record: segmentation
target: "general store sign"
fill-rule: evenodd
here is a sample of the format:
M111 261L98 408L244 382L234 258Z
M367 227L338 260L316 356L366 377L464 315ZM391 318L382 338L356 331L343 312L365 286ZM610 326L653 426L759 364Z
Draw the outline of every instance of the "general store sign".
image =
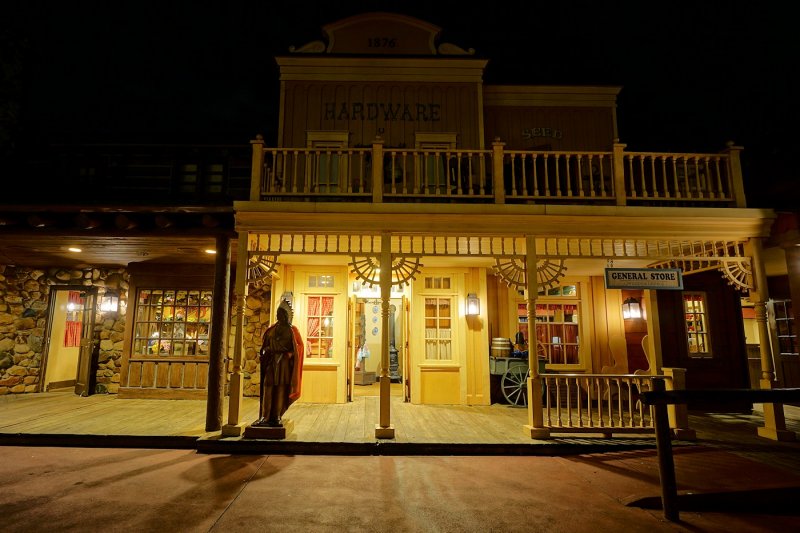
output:
M605 268L605 284L607 289L643 289L666 290L683 290L683 285L681 271L680 269L659 269L637 268Z

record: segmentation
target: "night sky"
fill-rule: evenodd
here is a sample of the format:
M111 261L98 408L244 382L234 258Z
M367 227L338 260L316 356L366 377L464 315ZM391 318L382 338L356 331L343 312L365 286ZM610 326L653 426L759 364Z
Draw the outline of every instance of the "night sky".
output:
M14 101L13 141L18 148L46 142L246 143L259 132L270 140L277 124L278 78L273 56L288 54L288 49L322 37L321 26L365 11L391 11L420 18L443 28L440 40L475 49L477 56L489 59L485 82L503 84L621 85L618 113L620 138L633 151L718 152L731 140L744 147L743 158L749 206L793 208L800 199L789 160L790 142L794 145L798 107L798 33L794 19L775 3L762 6L755 2L541 2L530 0L522 2L488 2L483 9L464 2L293 2L288 6L273 2L226 3L225 8L187 2L120 2L27 4L2 23L2 62L6 75L2 98Z

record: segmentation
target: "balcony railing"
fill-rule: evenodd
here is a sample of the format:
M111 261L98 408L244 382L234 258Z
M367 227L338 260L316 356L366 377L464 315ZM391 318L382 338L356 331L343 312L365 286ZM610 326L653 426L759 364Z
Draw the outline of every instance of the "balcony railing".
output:
M250 200L342 200L375 202L405 202L412 201L502 203L558 203L569 204L745 207L738 147L732 146L717 154L626 152L624 144L615 144L612 151L573 152L505 150L504 143L495 141L491 150L445 150L385 148L381 140L376 140L370 148L269 148L260 139L253 141L253 169Z

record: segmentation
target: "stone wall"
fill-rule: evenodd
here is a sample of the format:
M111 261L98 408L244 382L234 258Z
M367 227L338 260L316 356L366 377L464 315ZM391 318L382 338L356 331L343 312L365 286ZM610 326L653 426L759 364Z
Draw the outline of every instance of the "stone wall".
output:
M258 397L260 389L259 358L259 352L263 335L270 322L270 287L251 289L246 301L244 316L243 343L243 395ZM234 328L232 324L231 330L233 334Z
M98 361L95 392L117 392L119 381L128 289L128 273L124 268L112 269L90 268L73 269L65 268L38 269L26 267L0 265L0 395L38 392L42 375L43 349L47 325L50 288L55 285L81 285L87 287L98 286L98 302L107 289L117 290L120 296L119 312L114 313L103 313L98 311L94 331Z

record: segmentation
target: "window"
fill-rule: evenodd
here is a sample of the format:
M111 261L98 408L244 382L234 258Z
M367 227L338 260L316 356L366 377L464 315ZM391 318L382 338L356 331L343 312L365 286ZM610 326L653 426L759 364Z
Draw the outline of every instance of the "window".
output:
M537 299L535 318L535 332L538 343L538 355L546 358L548 364L569 365L578 365L580 361L580 295L578 289L578 284L573 283L547 288L542 288ZM522 333L525 343L529 345L529 328L527 316L527 303L517 301L518 332ZM522 296L524 292L520 291Z
M448 175L450 153L456 149L457 139L457 133L439 133L417 132L415 136L415 149L427 151L422 159L422 164L418 172L424 192L432 194L446 194L454 183L455 177Z
M68 291L68 302L66 308L66 321L65 328L64 347L79 347L82 333L84 301L84 294L78 291Z
M312 295L308 295L306 300L308 312L307 315L307 338L308 350L307 357L314 358L329 358L333 356L333 329L335 317L333 313L334 305L334 296Z
M451 289L451 278L444 276L435 276L433 277L424 277L424 289Z
M349 139L349 131L306 131L307 147L313 149L310 154L310 169L312 173L310 177L312 192L327 193L334 193L346 190L347 166L347 150Z
M308 278L308 288L333 288L335 283L335 278L333 275L323 274L318 275L310 275Z
M539 354L545 356L548 364L565 364L572 365L579 364L579 315L577 303L554 303L537 303L535 316L536 326L536 335L539 346ZM527 308L523 303L522 312Z
M794 317L791 300L773 300L773 306L775 318L775 324L778 343L778 350L781 355L798 355L797 337L795 328Z
M712 357L710 339L710 333L708 321L707 298L705 292L683 292L683 300L689 356L699 358L708 358Z
M425 358L431 360L452 360L452 297L426 297L424 314L425 326Z
M212 290L170 289L138 289L137 294L137 305L134 329L133 356L208 356L208 348L211 314Z

